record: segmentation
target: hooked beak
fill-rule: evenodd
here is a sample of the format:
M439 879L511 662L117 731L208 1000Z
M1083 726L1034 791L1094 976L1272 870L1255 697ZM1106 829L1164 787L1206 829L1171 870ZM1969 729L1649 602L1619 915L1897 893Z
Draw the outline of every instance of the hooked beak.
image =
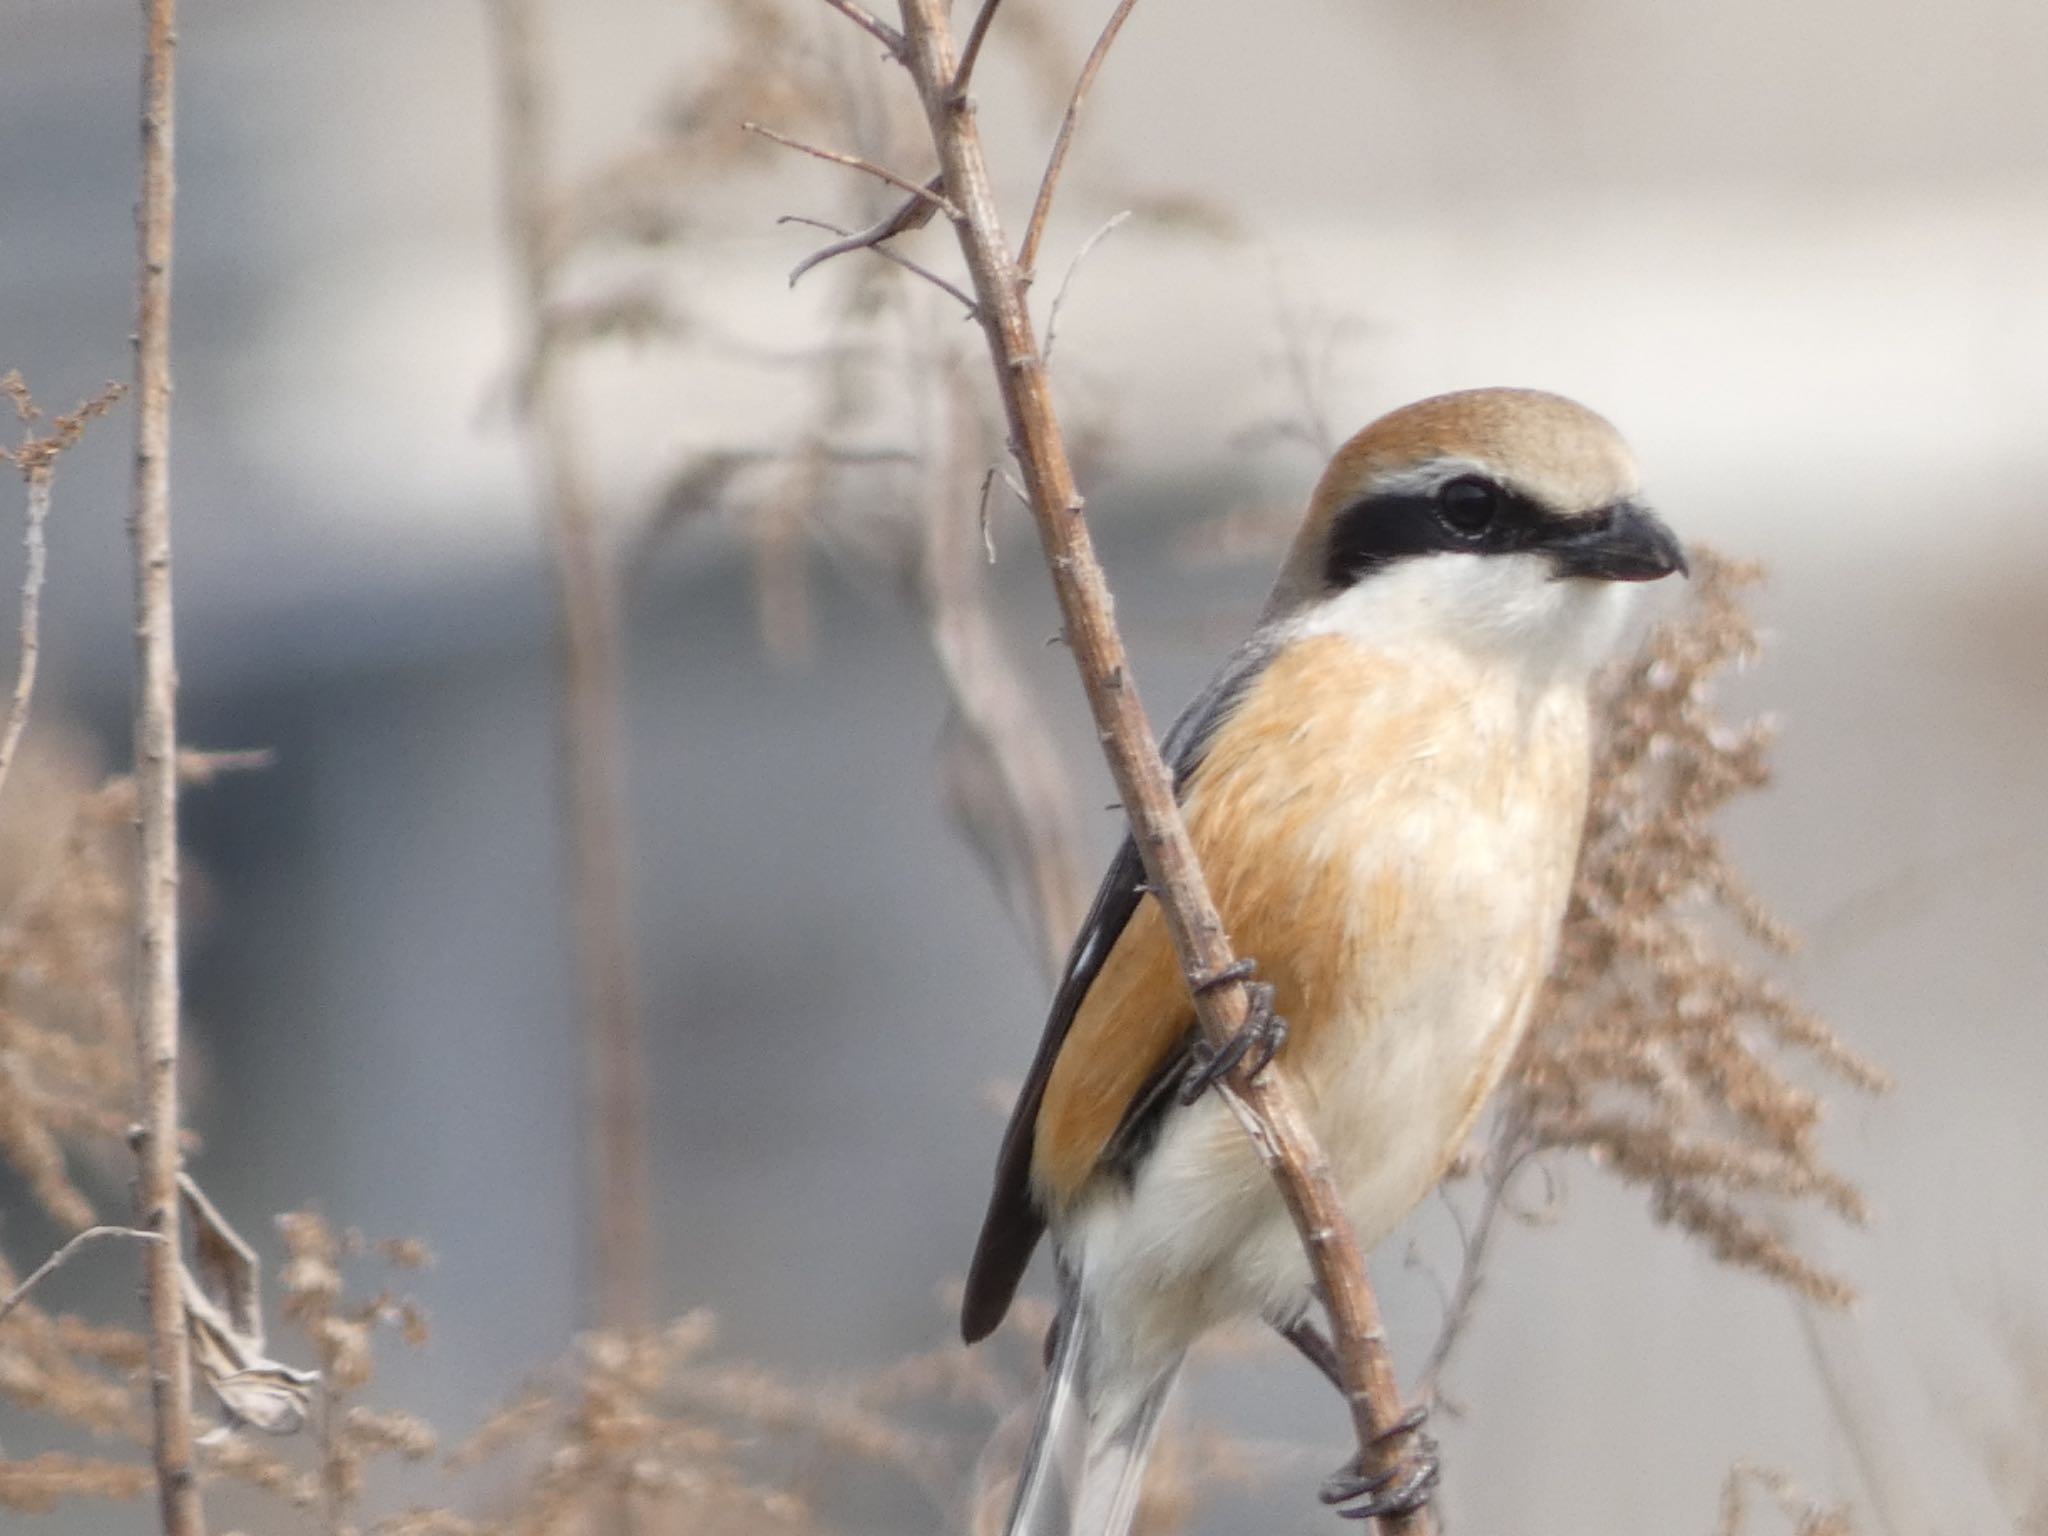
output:
M1557 577L1636 582L1657 580L1675 572L1690 575L1682 545L1668 527L1652 512L1634 502L1621 502L1600 525L1553 540L1547 548Z

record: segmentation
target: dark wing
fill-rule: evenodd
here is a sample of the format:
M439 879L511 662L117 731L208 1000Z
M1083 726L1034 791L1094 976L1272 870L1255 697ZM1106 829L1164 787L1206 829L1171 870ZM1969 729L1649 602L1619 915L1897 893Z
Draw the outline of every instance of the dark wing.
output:
M1084 998L1145 893L1143 868L1133 840L1127 834L1113 860L1072 947L1057 988L1043 1036L1006 1130L999 1156L993 1193L967 1278L961 1332L969 1344L987 1336L1003 1318L1046 1223L1032 1195L1030 1179L1036 1123L1051 1070ZM1272 659L1276 647L1270 638L1256 635L1237 650L1216 677L1179 716L1161 747L1179 794L1201 762L1214 735ZM1168 1072L1151 1080L1133 1107L1156 1105Z

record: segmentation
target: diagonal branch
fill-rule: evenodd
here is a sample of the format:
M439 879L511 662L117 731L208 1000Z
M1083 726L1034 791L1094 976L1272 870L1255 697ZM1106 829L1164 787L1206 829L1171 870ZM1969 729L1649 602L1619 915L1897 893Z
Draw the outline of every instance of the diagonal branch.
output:
M1443 1396L1442 1380L1451 1357L1470 1326L1486 1272L1486 1263L1502 1211L1510 1209L1507 1197L1510 1186L1538 1149L1525 1113L1510 1106L1496 1120L1481 1170L1482 1194L1479 1207L1468 1228L1462 1221L1458 1275L1447 1295L1440 1330L1417 1377L1417 1398L1432 1406Z
M115 1237L126 1238L149 1244L162 1244L167 1241L163 1234L121 1226L97 1225L78 1232L47 1257L0 1301L0 1321L4 1321L21 1304L41 1281L66 1263L85 1247L101 1239Z
M841 228L826 221L800 215L783 215L777 223L797 224L844 236L842 240L799 265L789 278L792 285L804 270L830 255L845 251L864 248L872 250L874 254L929 282L962 304L971 318L978 314L978 305L972 296L952 282L886 245L869 240L863 235L850 235Z
M852 0L825 0L829 5L881 42L892 58L899 63L905 62L906 46L903 35Z
M1001 0L983 0L961 50L957 68L948 93L956 102L964 99L983 45Z
M943 174L936 174L926 182L920 194L909 197L883 218L862 231L844 234L845 238L823 247L797 264L790 273L789 284L793 287L799 279L812 269L840 255L864 248L880 249L883 242L926 226L937 210L932 198L943 193Z
M974 285L1015 452L1020 462L1073 655L1152 890L1162 910L1205 1037L1220 1049L1245 1021L1248 997L1241 981L1211 989L1194 983L1226 972L1234 957L1176 804L1171 780L1135 688L1056 413L1049 378L1024 301L1026 256L1033 254L1077 108L1132 0L1120 4L1082 75L1022 253L1013 258L1002 235L985 155L971 105L950 92L958 74L946 0L902 0L909 63L949 187L965 213L955 226ZM1281 1066L1248 1081L1237 1068L1222 1086L1227 1101L1272 1174L1301 1236L1324 1299L1366 1472L1393 1471L1411 1464L1413 1434L1395 1431L1402 1407L1376 1304L1349 1220ZM1420 1536L1432 1530L1426 1510L1383 1522L1391 1532Z
M743 130L821 160L865 172L903 191L913 199L927 203L935 210L956 221L961 217L958 208L943 194L941 177L935 177L923 184L912 182L894 171L862 157L809 144L752 121L741 123Z
M1069 291L1080 268L1097 246L1133 216L1132 211L1127 209L1114 215L1089 236L1072 259L1049 308L1043 347L1043 360L1049 364L1056 342L1058 320Z
M1136 0L1120 0L1088 56L1073 88L1042 178L1015 263L1027 285L1035 273L1038 252L1084 101Z

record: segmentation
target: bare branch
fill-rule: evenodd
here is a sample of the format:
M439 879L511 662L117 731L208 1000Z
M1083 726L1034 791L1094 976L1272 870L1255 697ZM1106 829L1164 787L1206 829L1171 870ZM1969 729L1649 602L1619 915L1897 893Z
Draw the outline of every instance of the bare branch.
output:
M1324 352L1318 359L1310 356L1310 321L1290 299L1277 255L1268 250L1269 277L1276 324L1281 337L1281 362L1295 399L1296 414L1286 424L1298 439L1314 449L1326 460L1336 451L1337 440L1326 408L1332 350L1343 329L1326 321L1313 327L1322 337Z
M1460 1216L1459 1272L1446 1300L1442 1325L1416 1381L1417 1400L1433 1404L1441 1397L1441 1379L1450 1358L1469 1326L1484 1279L1486 1263L1502 1210L1509 1210L1507 1196L1510 1185L1537 1148L1524 1115L1511 1108L1503 1111L1495 1126L1482 1171L1483 1191L1479 1209L1468 1226Z
M50 1255L0 1301L0 1321L4 1321L43 1279L70 1260L78 1251L101 1238L120 1237L147 1243L162 1244L167 1239L160 1233L119 1226L101 1225L88 1228L74 1235Z
M903 35L852 0L825 0L825 2L878 40L897 63L904 63L906 56L906 45Z
M20 647L16 681L4 729L0 734L0 789L4 784L25 728L38 668L40 644L40 598L46 571L46 549L44 532L51 496L51 472L46 469L28 472L25 526L25 568L21 592Z
M621 568L629 591L644 582L662 545L700 518L724 510L732 484L749 470L786 463L795 454L788 448L733 448L709 451L693 458L667 481L647 515L642 530L630 540ZM858 446L819 442L810 447L826 465L836 468L900 466L915 462L915 454L908 448L888 446Z
M926 195L909 197L889 214L870 227L824 247L803 260L791 271L788 281L792 287L810 270L840 255L862 248L873 248L898 235L920 229L927 225L937 209L931 198L943 192L943 174L934 174L922 190Z
M983 0L963 45L957 69L950 88L950 94L955 103L964 102L979 55L1001 0Z
M1113 618L1111 597L1094 549L1025 298L1026 270L1079 104L1132 0L1122 2L1083 71L1022 252L1013 257L1003 236L977 122L950 94L957 71L946 0L903 0L909 64L950 189L966 215L954 225L971 274L1015 452L1020 462L1071 648L1140 855L1190 987L1203 1036L1220 1048L1245 1022L1248 998L1241 981L1213 988L1197 983L1226 972L1235 958L1206 887ZM1402 1408L1376 1305L1348 1217L1296 1102L1283 1064L1248 1080L1239 1066L1219 1088L1272 1175L1295 1223L1324 1297L1365 1470L1399 1472L1412 1465L1413 1435L1393 1432ZM1419 1536L1432 1528L1426 1510L1382 1522L1391 1531Z
M950 803L970 842L981 853L1014 919L1027 935L1049 979L1055 979L1086 906L1078 833L1072 811L1074 798L1057 748L989 610L986 522L970 521L968 499L986 450L961 358L937 347L929 412L936 430L928 447L917 593L951 703L942 763ZM991 482L981 479L983 510Z
M587 1148L588 1254L596 1322L619 1329L644 1326L651 1312L650 1179L647 1158L645 1045L635 979L623 785L620 635L616 576L603 553L582 438L564 382L562 336L551 331L546 110L535 0L495 0L505 230L517 276L531 367L521 423L552 546L560 678L557 709L557 796L569 869L565 893L577 978L579 1027L585 1076L582 1126Z
M1053 198L1069 151L1083 103L1136 0L1120 0L1088 56L1073 89L1045 169L1015 264L1028 285L1035 273L1037 256L1051 209Z
M877 255L929 282L962 304L970 318L978 317L979 307L972 296L952 282L886 245L871 243L863 237L851 236L842 228L825 221L801 215L784 215L776 222L803 225L846 237L837 248L827 248L826 254L836 254L838 249L850 250L860 248L870 249ZM800 266L790 279L792 285L804 268ZM814 265L823 256L811 258L805 265Z
M24 574L22 582L17 677L4 727L0 727L0 790L4 786L26 725L38 669L40 646L40 600L46 574L47 555L45 533L56 460L79 440L88 422L106 413L125 391L121 385L110 383L68 415L59 417L47 434L34 430L43 415L17 371L0 378L0 395L9 400L25 430L19 447L0 450L0 461L12 464L22 474L27 494L24 534Z
M145 1247L154 1460L164 1536L203 1536L204 1522L193 1461L192 1372L179 1252L181 1148L178 1071L180 1045L177 690L173 637L169 479L171 380L170 335L174 205L175 0L146 0L138 229L138 312L135 332L137 424L132 521L138 674L134 720L134 766L139 834L135 1038L138 1061L136 1227L162 1239Z
M1085 241L1069 265L1049 309L1043 353L1044 360L1049 364L1055 346L1057 322L1069 290L1082 264L1101 242L1132 217L1132 210L1124 210L1111 217Z
M961 217L958 208L943 194L943 177L935 176L923 184L910 181L892 170L859 156L827 149L801 141L752 121L741 123L743 130L821 160L861 171L903 191L914 199L928 202L935 211L944 213L952 221Z

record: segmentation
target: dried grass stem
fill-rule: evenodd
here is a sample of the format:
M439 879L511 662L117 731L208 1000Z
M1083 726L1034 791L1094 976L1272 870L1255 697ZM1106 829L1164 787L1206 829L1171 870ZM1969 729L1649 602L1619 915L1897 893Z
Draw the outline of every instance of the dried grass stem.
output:
M137 215L139 258L136 348L137 430L132 523L138 675L134 717L135 772L139 842L135 1037L138 1065L136 1227L163 1240L144 1245L155 1468L164 1536L203 1536L204 1522L193 1462L192 1369L181 1283L179 1178L181 1163L178 1068L180 1046L177 689L173 636L169 475L171 376L170 342L174 196L175 0L145 0L146 43L141 106L141 184Z

